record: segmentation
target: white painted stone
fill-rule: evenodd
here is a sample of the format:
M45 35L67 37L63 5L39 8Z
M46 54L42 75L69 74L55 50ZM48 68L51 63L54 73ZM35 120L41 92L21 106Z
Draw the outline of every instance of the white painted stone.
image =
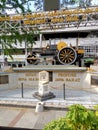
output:
M44 109L44 103L42 102L38 102L36 106L36 108L35 112L42 112Z
M39 73L39 82L43 84L46 83L50 82L49 81L49 73L46 71L42 71L40 72Z
M49 93L48 88L48 84L43 84L39 83L39 88L38 91L40 96L41 94L41 96L45 95Z
M40 72L39 73L39 90L38 88L39 95L43 96L44 95L48 94L49 93L48 88L49 77L49 73L46 71L42 71Z

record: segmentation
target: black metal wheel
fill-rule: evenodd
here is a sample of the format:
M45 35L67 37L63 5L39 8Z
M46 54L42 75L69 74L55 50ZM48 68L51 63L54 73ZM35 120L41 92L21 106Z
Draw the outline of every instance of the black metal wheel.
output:
M28 63L31 64L36 64L38 59L37 58L35 55L28 55L27 60Z
M66 65L70 65L74 63L76 61L77 55L76 51L72 48L70 47L65 47L61 49L58 54L58 59L61 64Z

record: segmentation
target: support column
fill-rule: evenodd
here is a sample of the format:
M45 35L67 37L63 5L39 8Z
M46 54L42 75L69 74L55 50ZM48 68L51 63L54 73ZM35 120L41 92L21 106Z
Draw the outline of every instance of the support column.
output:
M2 63L1 68L5 67L4 66L4 63L5 59L4 50L3 41L1 40L2 49L1 53L2 57Z
M40 34L40 46L42 49L42 34Z
M25 64L27 67L27 58L26 60L27 56L27 49L26 40L25 42Z

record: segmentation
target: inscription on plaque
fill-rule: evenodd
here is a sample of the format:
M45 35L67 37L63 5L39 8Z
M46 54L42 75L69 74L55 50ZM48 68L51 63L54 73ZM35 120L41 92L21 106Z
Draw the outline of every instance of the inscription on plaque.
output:
M8 75L0 75L0 84L8 84L9 83L9 79Z

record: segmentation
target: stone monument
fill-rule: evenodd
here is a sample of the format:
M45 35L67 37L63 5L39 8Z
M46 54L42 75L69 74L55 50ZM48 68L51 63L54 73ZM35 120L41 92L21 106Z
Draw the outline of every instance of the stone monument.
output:
M33 96L40 100L41 101L42 101L56 97L55 96L51 91L50 93L48 86L49 88L49 73L46 71L42 71L40 72L39 73L39 87L38 85L39 89L38 87L38 92L35 92Z

